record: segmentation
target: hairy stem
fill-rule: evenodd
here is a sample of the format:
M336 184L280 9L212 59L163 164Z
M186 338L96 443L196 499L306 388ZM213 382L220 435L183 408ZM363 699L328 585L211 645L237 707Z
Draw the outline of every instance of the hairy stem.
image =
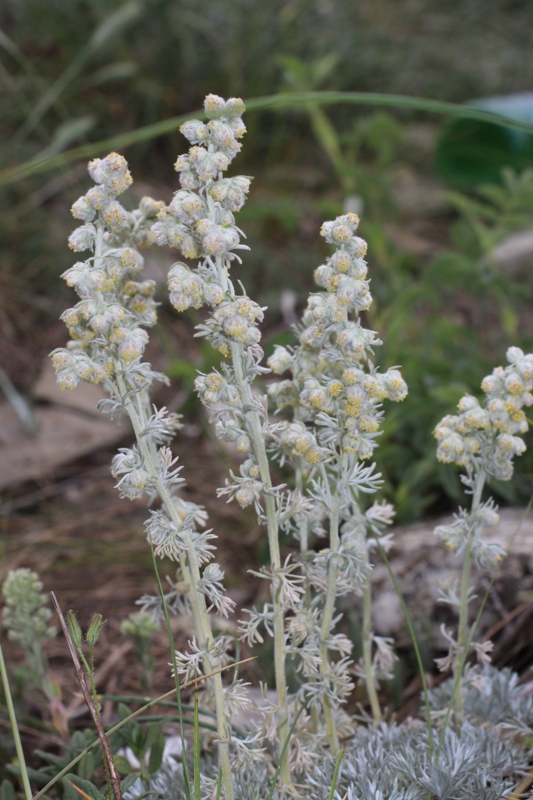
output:
M206 652L204 667L205 675L214 672L220 668L219 659L210 655L209 651L213 649L214 641L204 596L199 590L201 575L195 551L191 544L187 550L187 558L183 558L184 574L189 580L190 597L200 648ZM143 433L143 421L139 415L132 398L128 394L123 377L117 372L117 382L122 399L132 423L140 451L143 457L146 470L150 476L168 515L178 529L181 525L181 520L167 488L162 481L150 447ZM220 765L222 771L226 800L234 800L229 753L229 734L226 720L223 688L221 674L215 674L213 678L218 733L219 737L218 746Z
M339 523L340 501L337 491L331 496L330 511L330 557L328 569L328 585L322 620L321 635L321 660L320 671L323 678L327 678L329 664L328 657L327 639L330 635L335 608L336 586L338 575L338 567L336 557L340 545L339 530ZM328 738L333 755L337 755L339 750L339 743L334 721L330 698L326 696L323 702L324 712L326 720ZM327 486L328 480L325 468L322 473Z
M471 571L473 538L476 524L474 518L479 507L486 478L485 472L480 468L476 475L471 508L471 527L469 533L462 573L459 623L457 643L458 650L456 662L454 666L454 686L456 687L454 705L459 722L462 716L462 698L460 674L464 660L461 655L468 639L468 595Z
M274 667L279 710L278 734L281 743L286 741L289 729L289 718L287 706L287 693L285 665L284 610L279 597L280 588L276 579L276 572L281 566L281 561L275 499L271 492L272 486L269 463L262 430L260 411L254 401L250 384L244 379L243 356L243 346L235 343L231 345L232 361L236 382L243 406L247 431L252 443L253 452L258 464L261 479L265 492L264 498L267 523L267 531L273 579L272 593L274 614L273 622L274 636ZM291 784L289 760L287 756L283 761L280 777L283 784Z

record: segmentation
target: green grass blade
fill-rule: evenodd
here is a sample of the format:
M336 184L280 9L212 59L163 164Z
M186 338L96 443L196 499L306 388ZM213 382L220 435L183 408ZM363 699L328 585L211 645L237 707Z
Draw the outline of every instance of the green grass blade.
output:
M331 786L330 792L328 796L328 800L334 800L334 794L336 787L340 770L342 759L344 752L344 745L340 750L338 755Z
M135 0L131 1L118 8L115 12L108 16L96 30L88 42L69 63L56 80L43 95L17 133L14 138L19 143L35 128L47 112L59 99L70 83L76 78L90 58L116 34L138 17L142 10L142 6Z
M392 568L389 560L381 544L377 535L373 534L380 553L384 561L395 590L397 594L403 611L413 645L423 689L425 711L428 734L428 745L430 758L432 757L433 751L433 733L429 700L428 688L423 665L421 654L410 615L397 580Z
M282 765L287 753L291 737L295 729L297 723L302 713L309 703L309 699L302 704L295 717L290 727L289 731L282 748L277 766L275 771L267 800L272 800L275 789Z
M11 693L8 678L7 671L2 648L0 643L0 670L5 698L13 736L15 741L15 745L21 776L22 783L26 800L31 800L32 796L28 773L18 727Z
M222 782L223 776L221 770L218 775L217 786L216 796L215 800L220 800L221 791L222 787Z
M200 785L200 750L199 713L198 690L197 684L194 688L194 735L193 758L193 770L194 792L194 800L201 800Z
M377 107L401 108L452 117L482 121L533 133L533 124L510 119L479 109L459 104L403 95L357 92L317 91L285 93L245 100L247 112L296 108L310 104L319 106L336 104L341 105L359 105ZM203 110L172 118L117 135L104 140L73 148L55 156L34 159L0 172L0 184L10 184L32 175L63 166L75 160L85 159L104 154L115 149L121 149L165 135L178 129L183 122L193 117L204 118Z

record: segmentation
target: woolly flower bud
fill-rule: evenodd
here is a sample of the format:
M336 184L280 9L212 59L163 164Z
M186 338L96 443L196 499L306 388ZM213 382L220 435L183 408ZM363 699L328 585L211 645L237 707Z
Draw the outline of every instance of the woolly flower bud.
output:
M340 303L345 304L349 303L356 306L361 310L367 310L372 303L372 299L367 282L355 279L349 276L341 276L336 289L336 295Z
M515 372L511 372L505 380L505 387L508 392L512 395L521 395L525 391L525 387L523 382L519 375Z
M69 237L68 242L70 248L76 252L81 252L85 250L93 250L96 239L96 229L94 225L89 223L74 230Z
M225 208L233 212L237 212L241 209L245 202L247 193L248 193L251 179L243 176L226 179L221 179L214 183L209 190L209 194Z
M94 209L87 200L86 197L81 197L71 206L71 214L77 219L87 222L89 222L93 220L96 214Z
M214 372L207 375L199 375L195 380L195 388L204 403L210 405L215 403L220 399L226 383L223 377L217 373Z
M381 344L380 340L375 339L375 332L362 328L358 323L349 323L343 331L338 335L337 340L338 344L342 351L347 356L352 356L356 358L361 358L367 348L373 345Z
M90 295L95 291L100 291L105 283L106 277L105 273L100 270L93 269L86 263L82 262L78 262L60 276L64 279L69 287L74 288L82 298Z
M206 208L200 197L191 192L181 190L176 193L168 208L171 214L180 222L188 225L192 224L205 215Z
M349 253L344 250L337 250L329 260L329 265L335 272L342 273L347 273L349 269L352 265L352 259Z
M210 140L218 149L228 149L232 152L237 152L242 146L235 141L235 133L232 127L219 120L211 120L207 125Z
M520 455L524 453L527 447L521 438L507 434L502 434L497 437L496 443L496 447L499 451L502 457L510 459L515 455Z
M476 516L479 521L486 527L494 527L499 524L500 518L497 507L490 505L484 505L478 509Z
M128 272L136 273L142 270L144 263L144 259L139 252L131 248L119 248L113 251L113 256L119 259L121 267Z
M130 219L130 215L128 213L118 201L111 201L104 206L102 213L103 219L112 233L119 233L128 227Z
M321 235L325 238L327 242L334 244L344 244L348 242L357 228L359 221L359 217L353 213L349 213L338 217L334 221L322 223L321 231Z
M284 380L270 385L267 390L269 395L279 410L296 404L296 396L293 383L289 380Z
M200 308L203 303L203 296L204 282L199 276L195 274L183 263L176 263L170 270L168 274L168 286L172 305L179 311L183 311L189 308Z
M404 380L399 371L395 369L389 369L384 376L385 385L388 391L388 397L395 402L400 402L404 400L407 395L408 391L407 385Z
M195 169L201 182L208 182L216 178L219 172L227 169L230 163L228 157L223 153L217 151L213 152L208 152L200 147L192 147L189 152L189 159L190 163Z
M213 94L206 95L204 103L204 109L206 114L209 119L218 119L226 117L232 118L238 117L244 113L245 109L243 101L239 98L231 98L226 101L221 97Z
M313 409L320 411L327 411L332 409L333 407L328 391L323 387L319 383L315 378L308 378L304 383L304 387L300 395L300 400L301 404L304 408Z
M195 120L189 120L180 126L180 131L185 138L192 144L201 144L207 139L207 126L199 120L193 119Z
M511 347L506 351L506 355L507 361L511 364L516 364L520 362L524 357L524 352L520 348L516 347Z
M261 493L263 486L259 481L251 481L242 485L235 493L235 498L241 507L244 508L248 506L255 501L260 499Z
M95 186L90 189L85 196L86 199L93 209L100 210L106 201L110 200L109 194L103 187L99 186Z
M208 94L204 101L204 110L209 119L213 119L222 117L226 110L226 101L220 96L213 94Z
M236 228L232 227L217 225L211 222L208 226L204 224L204 220L200 220L196 227L201 236L202 246L205 253L209 255L223 255L238 246L240 240Z
M335 288L332 282L332 278L336 277L336 273L332 267L328 265L321 265L315 270L314 275L314 279L317 284L322 287L328 289L331 285L333 289Z
M105 185L108 190L115 196L125 191L131 185L132 180L125 157L113 152L103 159L95 159L89 163L88 168L89 174L96 183Z
M163 209L165 205L163 201L157 201L149 196L143 196L140 202L139 206L140 210L145 217L154 217Z
M204 283L203 295L205 302L212 306L218 306L225 298L225 294L224 290L220 284L214 281Z
M267 362L268 365L275 374L280 374L293 367L294 358L285 347L277 345L276 344L274 352Z
M84 352L72 353L65 349L56 349L51 354L52 363L57 375L57 380L61 389L72 390L79 384L80 380L84 380L93 383L100 383L105 377L106 373L103 367L96 362L92 361L88 355Z
M125 362L131 362L140 357L144 351L149 338L147 332L141 328L137 328L132 331L128 331L120 341L118 347L118 354Z
M342 437L342 447L344 451L356 455L360 460L365 460L371 457L373 453L374 447L373 441L357 435L347 434Z

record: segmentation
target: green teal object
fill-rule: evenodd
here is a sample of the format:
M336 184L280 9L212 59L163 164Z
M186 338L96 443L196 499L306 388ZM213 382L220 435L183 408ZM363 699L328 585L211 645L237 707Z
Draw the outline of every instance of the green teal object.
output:
M457 119L447 123L442 127L438 137L435 153L435 161L438 172L444 180L459 188L466 189L485 183L501 183L501 173L503 168L508 167L520 171L533 166L533 135L505 125L499 125L475 120ZM486 98L471 101L466 105L503 116L502 122L504 118L533 123L533 93L520 93L511 95Z

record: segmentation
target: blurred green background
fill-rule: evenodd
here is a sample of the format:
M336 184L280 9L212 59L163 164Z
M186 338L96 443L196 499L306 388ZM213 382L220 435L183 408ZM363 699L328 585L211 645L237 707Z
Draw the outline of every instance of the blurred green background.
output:
M72 296L58 277L73 261L65 242L72 225L70 203L88 187L84 159L66 157L61 167L47 168L15 182L11 168L105 139L120 135L200 108L207 92L249 98L317 89L397 94L460 103L479 98L528 92L533 82L533 63L530 57L533 5L515 0L359 0L138 0L5 0L0 9L0 214L0 363L20 392L29 393L49 351L64 342L64 330L57 318ZM447 508L462 495L454 469L437 464L432 429L466 391L477 394L482 377L503 360L508 345L533 346L532 286L533 244L532 135L472 120L450 123L444 116L401 108L311 104L247 113L248 136L232 171L255 176L250 200L238 217L251 245L240 274L251 296L269 307L264 346L287 340L287 327L313 287L312 274L328 253L319 236L320 222L348 209L362 209L361 235L367 239L374 304L365 322L385 340L377 358L382 367L401 364L411 392L401 408L389 408L378 461L401 521ZM171 164L187 145L177 130L120 149L128 158L135 180L134 199L147 193L168 201L178 184ZM532 491L533 459L525 455L513 486L494 486L497 495L510 503L523 501ZM193 365L201 366L210 357L200 351L179 357L170 353L169 373L180 378L188 396ZM159 337L164 344L176 336L175 318L163 305ZM528 119L530 98L522 97L522 119Z

